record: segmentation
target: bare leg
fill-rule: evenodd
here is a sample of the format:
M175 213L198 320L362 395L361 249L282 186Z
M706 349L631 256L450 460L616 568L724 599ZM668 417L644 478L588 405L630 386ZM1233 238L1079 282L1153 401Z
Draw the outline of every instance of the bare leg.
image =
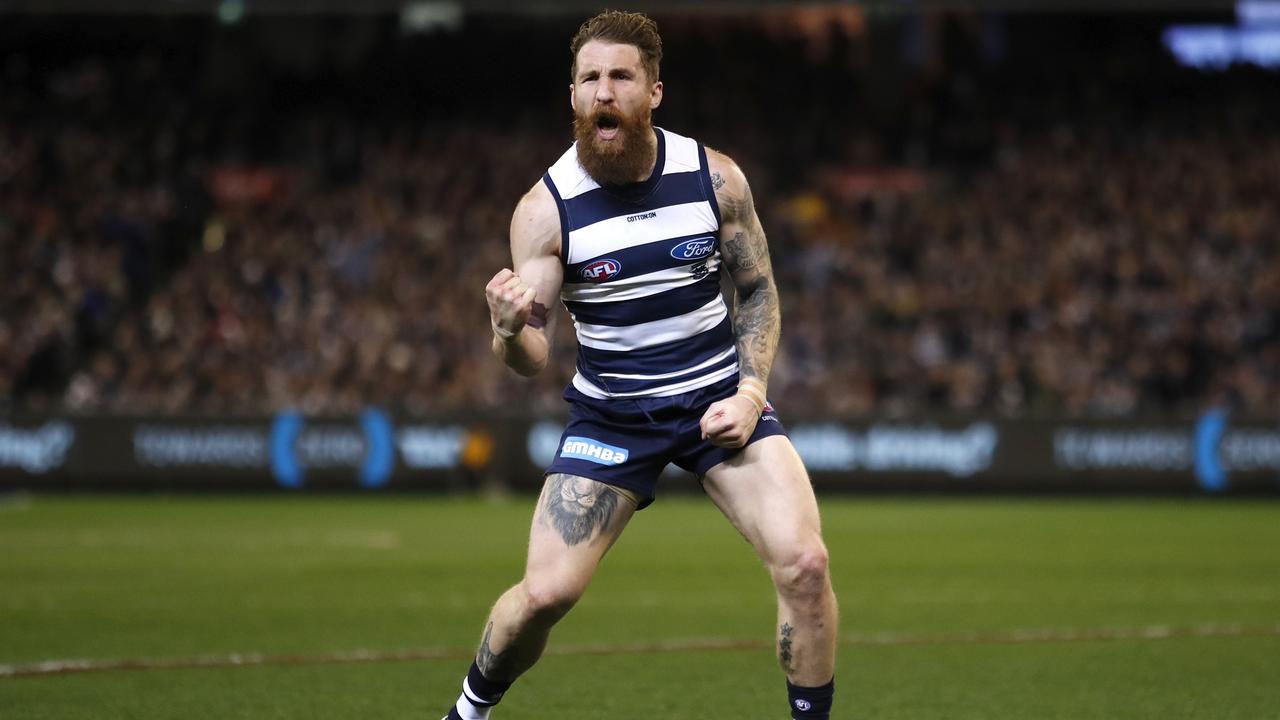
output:
M815 688L833 680L838 626L837 603L830 580L827 551L822 539L819 512L808 476L790 441L778 435L755 442L735 457L709 470L703 483L710 497L756 550L768 568L776 591L778 604L777 649L779 662L790 683Z
M563 474L551 474L547 478L533 518L525 577L500 597L491 611L477 655L477 665L484 676L496 682L511 682L535 664L543 652L552 627L567 614L585 590L601 559L617 538L637 508L637 499L625 491L589 479Z

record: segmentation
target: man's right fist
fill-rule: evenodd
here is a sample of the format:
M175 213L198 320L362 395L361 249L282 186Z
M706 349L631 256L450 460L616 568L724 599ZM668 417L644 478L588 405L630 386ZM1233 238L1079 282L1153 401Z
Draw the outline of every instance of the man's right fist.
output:
M510 269L504 268L495 275L486 286L485 290L492 323L497 333L505 339L519 334L529 319L534 306L535 289L527 285L521 280L520 276Z

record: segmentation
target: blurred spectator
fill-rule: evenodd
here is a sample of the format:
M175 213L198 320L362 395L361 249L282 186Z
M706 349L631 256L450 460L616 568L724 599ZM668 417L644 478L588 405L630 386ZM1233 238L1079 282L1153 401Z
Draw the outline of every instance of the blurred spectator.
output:
M1015 66L987 80L969 69L923 68L897 95L863 106L873 80L862 24L843 13L829 28L809 17L797 34L739 23L670 23L666 103L657 121L728 151L747 167L771 242L784 304L784 332L770 394L784 406L842 415L935 413L1100 416L1190 412L1207 403L1229 402L1255 414L1280 409L1280 194L1280 141L1268 124L1276 114L1255 89L1275 79L1245 71L1206 79L1160 70L1179 93L1132 85L1156 60L1059 82L1026 87ZM296 407L311 413L349 413L371 404L409 412L555 410L572 372L573 330L562 310L552 368L534 382L517 379L490 357L483 285L509 258L506 233L512 207L568 142L568 107L543 102L568 53L511 93L449 94L436 76L427 102L408 84L370 98L363 86L414 45L404 41L342 77L309 83L250 72L231 112L187 85L216 62L199 54L169 65L145 49L107 62L92 54L38 69L16 52L0 58L0 358L0 408L85 412L242 413ZM690 46L714 48L714 69L700 72ZM541 30L548 44L564 40L559 27ZM467 43L443 40L445 57Z

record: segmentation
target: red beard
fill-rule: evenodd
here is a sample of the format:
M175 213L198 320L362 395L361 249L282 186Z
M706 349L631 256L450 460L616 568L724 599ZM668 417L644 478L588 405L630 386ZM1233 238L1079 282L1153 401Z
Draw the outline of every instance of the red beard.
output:
M646 106L639 114L629 117L614 108L600 108L587 116L575 115L574 129L579 162L591 177L600 185L622 185L646 180L656 160L656 148L649 142L652 135L651 110ZM602 140L596 135L602 119L616 123L618 132L612 140Z

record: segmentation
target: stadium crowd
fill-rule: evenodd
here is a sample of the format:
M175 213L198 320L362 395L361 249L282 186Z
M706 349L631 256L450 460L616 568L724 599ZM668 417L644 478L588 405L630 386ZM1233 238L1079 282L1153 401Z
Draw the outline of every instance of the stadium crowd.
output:
M1276 110L1254 99L1252 74L1231 81L1186 80L1199 94L1177 100L1104 83L1031 90L1009 102L996 90L967 91L962 73L928 84L885 122L912 127L879 141L883 127L859 121L855 99L809 98L794 86L787 107L717 123L716 104L773 80L754 75L722 86L706 79L683 99L674 81L656 121L729 151L747 168L770 240L784 307L784 334L770 395L783 406L839 415L945 413L1106 415L1185 413L1215 402L1267 414L1280 407L1280 139L1266 126ZM247 120L239 133L220 128L182 85L185 71L144 56L111 61L87 57L54 69L28 67L15 53L0 60L0 328L0 408L126 413L250 413L294 406L313 413L348 413L370 404L416 413L555 409L572 371L573 329L562 309L551 371L531 382L515 378L489 355L483 285L510 258L505 234L514 203L568 142L567 113L496 114L492 99L468 115L377 112L372 120L330 98L270 119L272 150L245 139L263 126ZM834 62L785 37L774 55L794 59L759 69L785 79L795 64ZM866 74L846 62L851 87Z

